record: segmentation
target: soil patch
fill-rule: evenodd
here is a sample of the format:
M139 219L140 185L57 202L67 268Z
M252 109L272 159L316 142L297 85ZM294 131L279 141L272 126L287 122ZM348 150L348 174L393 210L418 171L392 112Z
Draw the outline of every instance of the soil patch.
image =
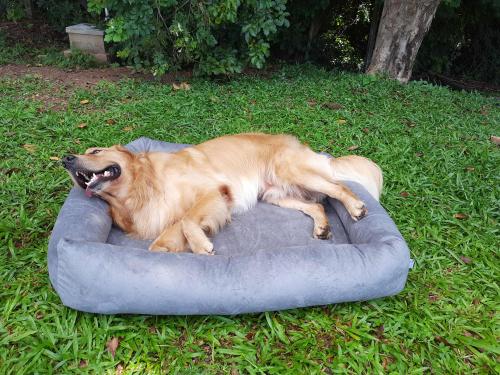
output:
M16 79L21 78L27 75L31 75L39 77L43 80L70 88L91 88L102 80L107 81L116 82L120 80L128 78L135 79L144 79L149 80L154 77L145 74L136 72L132 69L126 67L108 68L101 68L77 70L66 70L49 66L36 66L8 64L0 67L0 76ZM172 81L174 77L171 77Z
M30 20L32 21L10 22L0 22L0 34L4 35L5 41L8 46L13 46L17 44L21 44L26 47L34 49L50 48L53 47L62 49L69 44L67 34L55 30L41 20Z

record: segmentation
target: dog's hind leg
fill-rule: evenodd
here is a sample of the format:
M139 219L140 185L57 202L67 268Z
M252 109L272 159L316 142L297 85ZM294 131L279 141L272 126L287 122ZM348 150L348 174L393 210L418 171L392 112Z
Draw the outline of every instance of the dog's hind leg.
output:
M288 158L289 162L280 164L275 170L276 175L280 180L286 184L294 185L311 192L318 192L339 200L346 208L352 218L357 221L366 215L367 210L364 204L347 186L340 182L334 180L331 170L331 165L328 159L309 150L306 150L303 155L293 155Z
M332 198L339 200L346 208L352 218L356 221L362 218L367 214L367 210L363 201L362 201L346 186L340 182L331 182L318 175L317 175L312 172L306 172L294 177L292 181L299 186L309 191L322 193Z
M305 202L301 200L292 198L282 198L282 199L270 197L262 199L267 202L281 207L299 210L313 219L314 223L313 237L319 239L327 239L331 238L331 232L328 218L325 213L323 205L319 203L315 203Z

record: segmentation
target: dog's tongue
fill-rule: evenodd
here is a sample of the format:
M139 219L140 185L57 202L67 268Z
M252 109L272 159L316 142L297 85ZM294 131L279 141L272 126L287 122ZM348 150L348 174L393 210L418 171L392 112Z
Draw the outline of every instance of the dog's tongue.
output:
M91 196L92 198L93 193L91 189L88 186L85 190L85 195L90 198Z

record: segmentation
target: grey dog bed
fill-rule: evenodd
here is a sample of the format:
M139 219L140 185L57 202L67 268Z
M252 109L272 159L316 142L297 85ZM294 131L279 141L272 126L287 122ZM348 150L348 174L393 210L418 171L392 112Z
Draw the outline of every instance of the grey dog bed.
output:
M343 206L336 200L328 199L325 204L332 228L333 236L332 240L317 240L312 237L313 224L311 219L298 211L260 203L253 209L242 214L233 216L233 221L213 238L216 256L197 255L190 253L154 253L146 250L150 242L130 238L112 224L106 203L97 198L87 198L81 188L73 188L61 209L50 239L48 253L48 264L51 283L66 306L82 311L107 314L126 313L183 315L188 314L235 314L278 310L351 301L362 301L396 294L404 288L410 262L407 245L395 225L382 206L357 183L346 182L368 207L368 216L357 222L353 221ZM133 151L175 151L187 146L141 138L126 146Z

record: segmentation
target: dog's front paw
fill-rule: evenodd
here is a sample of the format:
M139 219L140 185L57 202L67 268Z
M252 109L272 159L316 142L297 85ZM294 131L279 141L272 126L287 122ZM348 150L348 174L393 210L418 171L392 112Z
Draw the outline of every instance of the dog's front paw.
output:
M155 240L149 247L149 251L158 252L181 252L186 251L186 249L183 243L181 243L173 241Z
M368 211L364 203L365 202L358 200L360 201L357 201L350 207L349 212L350 215L354 221L357 221L361 219L367 215Z
M171 251L167 248L163 246L161 246L155 243L153 243L149 246L148 250L154 252L168 252Z
M192 252L196 254L205 255L214 255L215 253L213 244L209 241L204 241L203 243L195 244L197 245L191 244L191 246Z
M333 238L332 237L332 235L331 230L329 225L324 225L326 226L319 226L314 229L313 237L317 239L325 240Z

